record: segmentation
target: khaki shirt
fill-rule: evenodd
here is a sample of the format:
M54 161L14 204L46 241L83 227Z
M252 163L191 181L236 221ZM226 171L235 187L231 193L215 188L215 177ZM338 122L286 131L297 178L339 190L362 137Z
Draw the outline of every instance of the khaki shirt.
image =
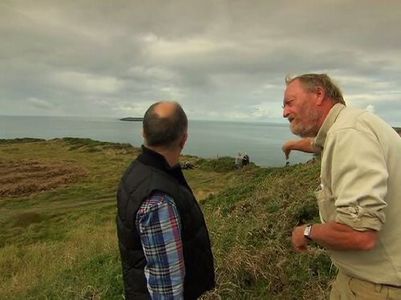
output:
M366 111L349 108L337 103L331 110L323 124L315 140L315 144L323 149L321 164L321 185L316 193L322 222L335 221L349 226L358 231L365 231L369 229L379 231L379 239L375 249L368 251L338 251L328 250L333 261L342 271L351 276L377 283L401 286L401 138L389 125L379 118Z

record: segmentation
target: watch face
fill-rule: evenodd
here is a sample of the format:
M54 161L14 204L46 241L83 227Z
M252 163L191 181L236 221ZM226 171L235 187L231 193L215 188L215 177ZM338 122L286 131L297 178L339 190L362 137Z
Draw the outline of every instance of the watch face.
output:
M311 240L311 233L312 225L307 225L304 230L304 237L310 240Z

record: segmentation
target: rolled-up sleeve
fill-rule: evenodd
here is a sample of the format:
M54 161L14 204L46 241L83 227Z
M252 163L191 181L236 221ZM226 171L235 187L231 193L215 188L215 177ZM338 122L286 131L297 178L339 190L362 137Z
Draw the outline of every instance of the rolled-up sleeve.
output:
M388 173L382 147L377 139L373 134L355 129L347 129L336 132L329 145L327 145L331 152L332 158L331 164L332 190L335 201L336 211L336 222L348 225L354 229L360 231L365 231L371 229L379 232L385 221L385 216L384 209L387 205L384 199L387 192L387 185Z

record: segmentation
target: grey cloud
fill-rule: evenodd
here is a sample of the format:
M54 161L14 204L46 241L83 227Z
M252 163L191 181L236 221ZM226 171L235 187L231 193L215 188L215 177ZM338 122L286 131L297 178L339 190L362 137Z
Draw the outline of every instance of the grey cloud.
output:
M324 72L336 79L350 101L360 107L374 106L376 113L394 122L401 118L399 111L401 78L399 74L401 42L401 3L391 0L384 3L372 0L364 1L363 5L358 1L304 1L300 2L207 0L141 1L10 1L6 0L0 3L0 36L3 44L0 50L0 69L5 70L0 78L0 102L3 114L43 114L92 115L121 117L127 114L140 114L153 100L174 99L182 102L191 117L202 119L280 120L285 75L289 73Z
M53 104L45 100L41 99L34 98L30 98L26 100L33 105L35 107L42 109L48 109L53 107Z

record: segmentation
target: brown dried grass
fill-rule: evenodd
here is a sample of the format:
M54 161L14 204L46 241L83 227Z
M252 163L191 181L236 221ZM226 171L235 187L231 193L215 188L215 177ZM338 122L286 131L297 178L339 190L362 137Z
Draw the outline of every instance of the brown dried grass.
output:
M0 160L0 196L21 196L49 190L79 181L82 177L86 177L88 174L87 170L80 166L74 165L73 163L60 161L52 162L47 162L36 160Z

